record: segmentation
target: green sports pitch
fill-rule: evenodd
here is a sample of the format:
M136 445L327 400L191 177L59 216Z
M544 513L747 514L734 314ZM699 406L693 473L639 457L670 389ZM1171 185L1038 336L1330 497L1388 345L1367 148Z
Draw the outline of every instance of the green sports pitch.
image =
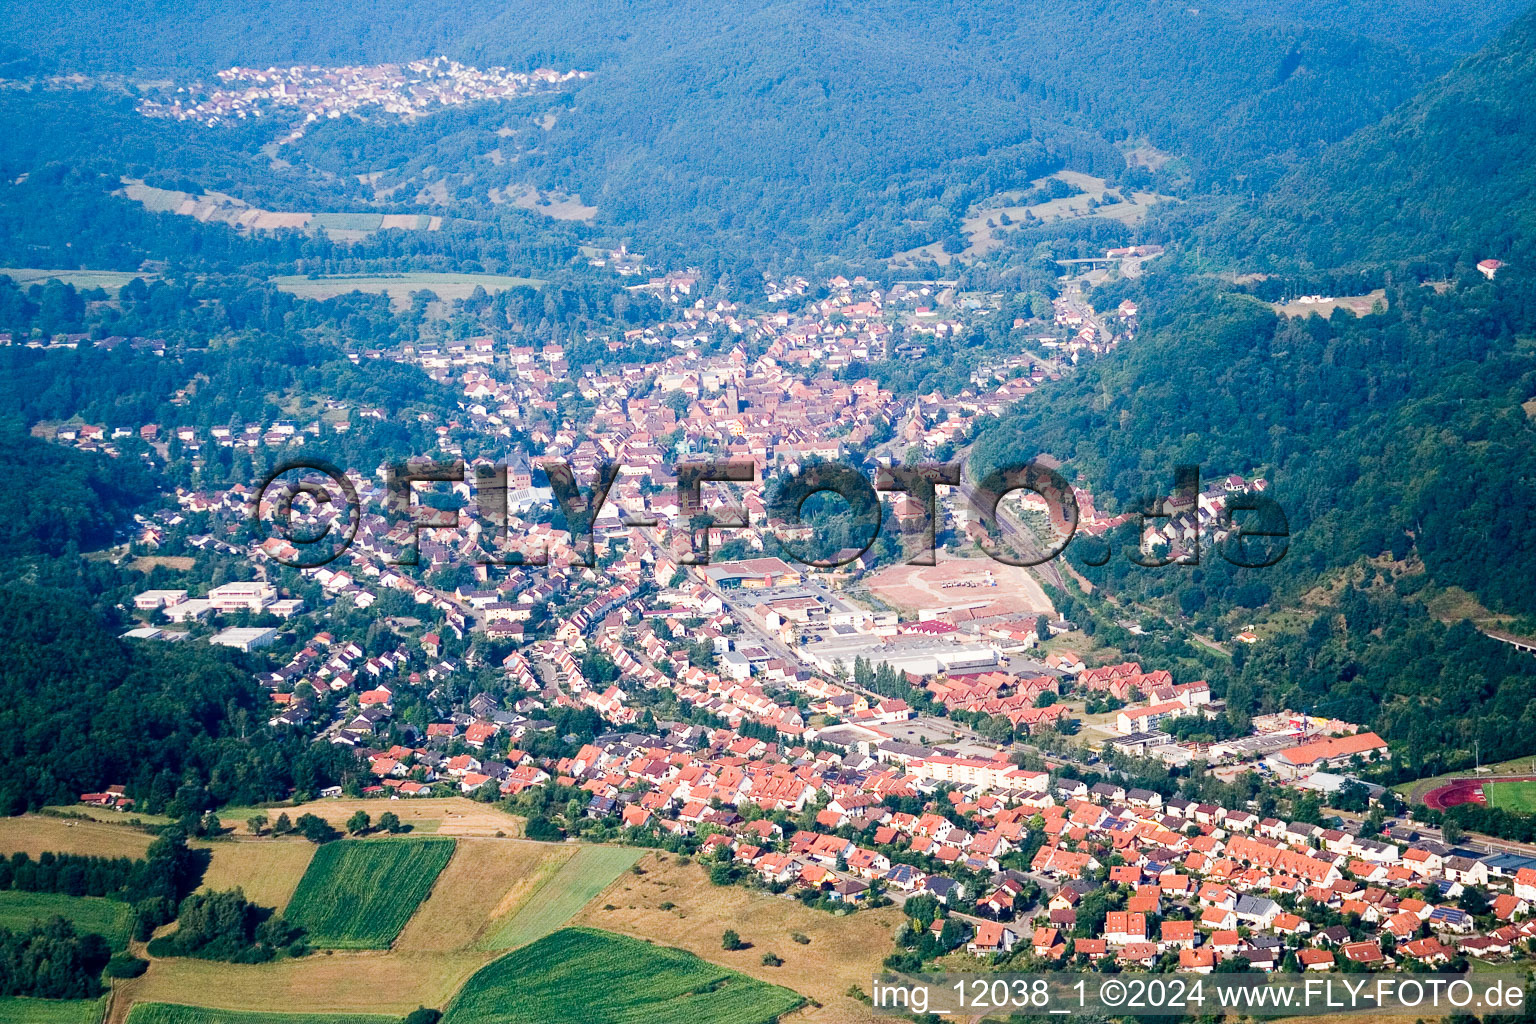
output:
M1521 814L1536 814L1536 781L1484 782L1482 789L1487 805L1498 809Z

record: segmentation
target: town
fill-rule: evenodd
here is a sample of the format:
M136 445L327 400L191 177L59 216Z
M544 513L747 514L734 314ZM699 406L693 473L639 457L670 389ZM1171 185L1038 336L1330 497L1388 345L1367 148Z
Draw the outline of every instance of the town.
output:
M234 67L217 72L217 85L179 86L170 100L144 99L137 108L144 116L201 122L210 127L254 117L272 116L297 118L295 126L284 142L299 138L307 125L374 108L400 116L419 116L436 107L510 98L553 89L590 77L590 72L558 72L544 67L525 74L497 66L479 70L441 56L397 65L322 67L305 65L261 69Z
M1256 718L1244 735L1213 735L1226 709L1206 682L1131 661L1089 665L1072 650L1078 631L1027 572L977 556L988 529L956 493L937 501L938 564L908 565L903 543L847 550L826 570L775 553L778 537L809 539L812 527L772 519L766 481L828 460L947 458L964 451L975 422L1135 335L1134 304L1101 319L1084 302L1057 300L1046 319L1013 325L1036 334L1035 354L999 356L957 394L900 398L871 379L840 372L871 360L922 356L925 340L964 331L969 317L940 282L882 288L864 279L795 280L764 280L762 305L697 295L698 272L686 269L636 285L676 311L666 323L608 339L613 364L574 370L564 349L482 335L355 354L417 366L460 396L455 415L433 424L438 458L462 457L468 438L527 436L543 453L470 459L465 478L420 486L408 510L392 506L384 472L347 472L359 500L354 544L336 562L295 571L291 540L250 536L251 513L269 519L283 496L243 485L181 488L174 507L141 518L132 542L142 552L206 551L231 565L227 581L198 590L159 586L136 596L137 642L207 641L275 659L257 680L271 700L270 725L356 750L367 772L349 791L386 800L457 794L544 809L529 832L570 833L697 852L717 882L746 884L829 909L904 902L913 921L889 964L909 969L936 955L1205 971L1237 959L1256 969L1332 970L1518 957L1536 934L1536 856L1464 846L1401 822L1396 796L1354 776L1389 751L1379 736L1355 724L1286 711ZM52 440L127 458L209 460L218 449L251 452L276 465L283 450L308 449L388 410L331 402L323 419L200 429L176 424L64 425ZM1174 555L1220 535L1230 497L1264 492L1266 482L1231 476L1169 499L1168 517L1146 525L1145 541ZM712 558L690 559L700 540L678 500L674 457L749 460L753 482L704 484ZM569 465L586 494L603 462L621 464L585 538L561 519L543 468L550 459ZM1179 779L1209 778L1229 792L1286 793L1310 820L1284 821L1252 798L1224 803L1181 795ZM999 517L1015 542L1043 536L1051 526L1043 500L1028 494ZM1100 514L1091 492L1075 488L1084 535L1103 536L1130 518ZM294 528L320 533L336 511L289 495ZM623 277L646 272L644 257L618 250L590 261ZM903 534L924 518L918 502L901 495L885 509ZM470 514L495 487L500 523ZM111 791L85 799L128 810L132 801ZM574 423L568 380L591 413ZM1343 796L1362 813L1326 817ZM1129 783L1162 772L1162 791Z

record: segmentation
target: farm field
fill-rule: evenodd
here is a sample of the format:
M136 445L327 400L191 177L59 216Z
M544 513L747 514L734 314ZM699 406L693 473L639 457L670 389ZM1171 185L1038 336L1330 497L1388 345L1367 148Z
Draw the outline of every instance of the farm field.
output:
M1523 781L1513 782L1492 782L1483 784L1483 793L1489 806L1519 814L1529 814L1536 813L1536 782Z
M34 858L48 851L100 856L141 858L154 838L151 834L126 826L29 814L16 817L0 818L0 853L26 852Z
M446 951L484 947L485 938L522 909L533 892L575 855L572 847L523 840L464 838L456 840L455 852L429 895L391 947L399 951Z
M219 1010L193 1006L158 1003L145 1003L134 1007L127 1019L130 1024L398 1024L399 1017L381 1015L284 1013Z
M685 949L701 957L771 983L786 984L823 1005L800 1010L794 1020L844 1024L874 1020L871 1008L845 994L852 984L868 990L870 976L879 973L903 918L900 909L861 910L848 916L835 915L760 891L711 885L699 864L681 865L669 854L648 854L640 863L644 875L625 874L572 921L572 925L594 927ZM753 948L734 953L721 949L721 936L726 928L735 929ZM761 955L772 951L785 961L779 968L762 965ZM810 939L808 945L795 942L790 936L798 933Z
M393 838L365 840L341 840L318 847L288 906L285 917L307 929L311 943L317 947L339 949L387 949L434 886L435 881L454 853L453 840L433 838Z
M35 922L44 921L54 916L61 916L71 921L79 932L95 932L108 939L114 949L125 949L131 930L132 909L127 903L98 897L78 897L65 894L3 890L0 894L0 928L25 929Z
M375 820L386 811L393 812L416 833L432 833L457 836L522 836L524 819L462 797L443 797L388 800L357 798L321 799L298 805L228 808L220 811L220 819L228 826L233 826L237 834L248 834L244 821L258 812L272 821L284 812L293 820L304 814L314 814L340 829L355 810L364 810Z
M560 928L640 858L643 851L631 848L595 846L582 846L556 870L540 879L522 898L516 910L491 933L483 947L492 949L508 949L538 940Z
M21 997L0 997L0 1020L10 1024L97 1024L101 1019L104 1008L104 1000L50 1000Z
M418 272L393 275L367 275L312 278L299 275L276 276L271 280L281 289L303 298L322 300L356 291L388 295L397 307L404 308L409 305L411 292L430 290L441 300L468 298L478 286L490 292L524 286L537 287L545 283L538 279L498 275Z
M444 1014L444 1024L669 1024L765 1024L801 1004L803 998L786 988L767 984L707 962L687 952L588 929L564 929L491 963L472 977Z
M1151 192L1126 193L1122 201L1105 203L1105 193L1112 190L1104 179L1073 171L1061 171L1032 181L1031 186L1037 186L1052 178L1060 179L1082 190L1079 194L1029 205L1020 205L1026 190L1015 190L999 193L984 206L973 206L963 219L961 229L967 243L965 250L957 255L945 252L938 241L896 254L888 261L896 267L918 260L930 260L945 268L957 258L962 260L984 256L1003 245L1005 240L992 237L994 229L1009 235L1024 224L1026 211L1038 222L1089 217L1114 220L1133 224L1144 218L1149 207L1174 198ZM1005 212L1014 224L1002 226L1000 218ZM1090 200L1104 205L1090 209ZM992 218L996 228L986 223Z
M116 983L110 1024L125 1024L130 1006L145 1003L166 1003L274 1013L341 1014L388 1014L398 1019L420 1005L443 1007L471 975L488 961L487 953L412 953L371 951L313 955L266 964L247 965L179 958L153 961L142 977Z
M240 887L250 900L260 905L275 908L280 914L284 911L315 853L316 847L304 840L271 839L256 841L226 841L193 844L195 848L208 850L211 858L202 880L202 888L217 891Z
M99 287L113 291L137 278L152 280L158 275L151 273L85 269L75 270L0 267L0 276L9 276L17 285L25 287L55 278L65 284L73 285L78 289L89 289Z
M377 231L394 228L408 230L437 231L442 228L443 217L413 214L384 214L376 212L337 212L275 211L254 207L231 195L215 191L193 193L150 186L138 179L124 178L119 194L140 203L149 211L187 216L202 222L224 223L238 229L253 230L299 229L312 233L323 233L338 241L359 241Z

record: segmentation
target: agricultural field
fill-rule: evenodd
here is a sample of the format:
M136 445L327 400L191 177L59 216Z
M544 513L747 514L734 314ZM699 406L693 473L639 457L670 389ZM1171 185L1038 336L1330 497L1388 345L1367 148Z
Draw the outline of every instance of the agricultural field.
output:
M1484 783L1482 788L1484 796L1489 806L1518 814L1536 814L1536 782L1522 781Z
M453 840L433 838L393 838L334 842L318 847L286 910L285 917L307 929L312 945L335 949L387 949L428 894L455 851Z
M859 911L843 917L803 906L798 902L737 886L715 887L699 864L682 865L671 855L653 852L640 861L641 875L625 874L572 921L573 925L599 928L674 947L770 983L788 984L823 1006L804 1009L794 1017L797 1021L851 1024L875 1019L870 1008L845 994L853 984L868 991L869 979L880 971L904 917L897 907ZM753 948L735 952L723 951L720 938L727 928L736 930ZM761 956L770 951L785 960L780 968L762 965ZM810 939L807 943L796 942L795 934Z
M21 997L0 997L0 1020L10 1024L98 1024L102 1017L104 1009L104 1000L50 1000Z
M81 289L92 289L98 287L114 292L137 277L148 281L155 278L157 274L103 270L68 270L0 267L0 276L9 276L18 285L24 287L54 279Z
M485 949L508 949L536 941L560 928L596 896L606 889L641 857L643 851L631 848L598 846L582 846L557 869L543 878L525 895L513 914L501 920L484 944Z
M673 1024L767 1024L802 1004L803 998L787 988L766 984L703 960L687 952L589 929L565 929L503 957L475 974L447 1009L443 1024Z
M29 814L16 817L0 818L0 854L24 852L35 858L44 852L66 852L93 856L142 858L154 837L149 833L124 825Z
M354 811L363 810L376 820L385 811L394 812L413 833L461 836L522 836L524 824L523 819L461 796L388 800L358 798L327 798L296 805L227 808L218 812L222 821L241 835L249 834L245 823L251 816L259 813L272 821L284 812L293 820L304 814L314 814L341 830Z
M309 842L299 839L272 839L257 841L225 841L193 844L194 848L208 850L210 860L202 879L202 888L218 892L239 887L252 902L284 912L317 849Z
M443 223L443 217L413 214L384 214L376 212L339 212L275 211L258 208L226 193L207 191L198 194L149 186L139 179L124 178L119 194L141 204L149 211L187 216L202 222L224 223L238 229L257 231L292 229L325 234L338 241L348 242L361 240L380 230L391 229L439 231Z
M1050 178L1059 179L1081 190L1077 195L1021 206L1027 190L1013 190L1000 193L971 208L963 220L961 229L967 243L966 249L958 255L945 252L938 241L893 255L889 261L893 266L909 265L912 261L932 261L945 268L955 259L966 260L985 256L1004 244L1004 240L993 237L993 231L1001 231L1005 236L1018 230L1025 222L1026 211L1036 223L1089 217L1115 220L1133 224L1144 218L1148 209L1159 202L1176 201L1172 197L1150 192L1122 193L1111 188L1104 179L1073 171L1061 171L1030 182L1032 188L1043 184ZM1004 226L1000 219L1005 212L1013 223Z
M24 929L35 923L58 915L71 921L79 932L93 932L106 937L114 949L126 948L132 925L132 909L127 903L98 897L78 897L65 894L3 890L0 894L0 928Z
M444 1007L470 976L488 962L487 953L404 953L396 951L345 951L250 965L218 962L182 957L153 961L144 976L116 983L110 1024L125 1024L129 1007L143 1003L166 1003L274 1013L341 1014L389 1014L397 1020L420 1005Z
M487 939L523 910L532 895L576 855L576 847L510 839L458 838L454 854L432 891L393 944L393 950L415 952L487 948Z
M144 1003L134 1007L128 1016L128 1024L398 1024L399 1017L376 1015L342 1014L277 1013L258 1011L233 1011L164 1003Z
M539 279L501 275L416 272L387 275L334 276L313 278L300 275L285 275L271 278L278 288L303 298L322 300L355 291L388 295L397 308L408 308L412 293L423 290L432 291L441 301L468 298L478 286L489 293L525 286L537 288L545 282Z

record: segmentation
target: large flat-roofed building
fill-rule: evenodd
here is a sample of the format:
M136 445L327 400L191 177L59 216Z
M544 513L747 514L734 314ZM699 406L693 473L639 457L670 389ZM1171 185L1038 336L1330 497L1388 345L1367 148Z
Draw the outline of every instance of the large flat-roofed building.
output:
M187 591L183 589L156 589L143 592L134 597L135 609L148 611L173 606L187 599Z
M246 652L272 644L278 636L277 629L254 627L233 627L224 630L212 637L210 642L230 647Z
M1266 761L1281 774L1291 776L1309 771L1320 770L1345 764L1356 755L1366 758L1376 755L1386 755L1389 746L1375 732L1365 732L1352 735L1319 739L1283 750L1268 757Z
M1044 793L1048 790L1050 778L1047 773L1022 769L1006 761L933 755L927 758L910 761L907 766L909 771L919 778L937 781L961 783L991 790L1003 790L1019 792Z
M803 574L780 558L771 556L712 564L704 568L704 574L709 583L717 589L764 589L776 587L795 586L801 583Z
M207 600L216 611L223 612L246 611L259 612L277 599L276 588L268 583L258 581L229 583L211 589L208 593Z
M851 674L857 658L863 657L873 666L888 665L893 670L919 676L932 676L942 672L963 673L989 670L999 666L999 651L990 644L976 641L958 642L947 638L913 637L880 637L851 631L845 634L836 633L827 639L801 647L799 653L821 671L835 673L840 669Z

